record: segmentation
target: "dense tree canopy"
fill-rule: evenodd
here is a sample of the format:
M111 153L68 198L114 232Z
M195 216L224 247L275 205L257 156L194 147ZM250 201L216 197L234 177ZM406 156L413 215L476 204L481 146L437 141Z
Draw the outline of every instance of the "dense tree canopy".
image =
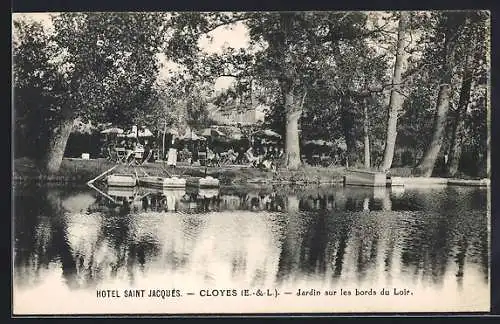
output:
M481 11L388 13L390 12L353 12L143 13L61 13L52 18L53 30L49 31L42 24L22 18L14 19L14 94L17 138L22 139L22 147L37 147L39 151L17 153L37 158L48 171L57 171L73 121L77 118L96 123L120 121L120 125L145 124L158 132L173 124L201 128L210 124L207 108L210 103L221 109L252 109L261 104L269 107L265 124L284 136L287 168L296 168L301 165L301 148L306 140L315 139L346 143L346 165L356 166L362 163L369 168L400 166L417 167L419 174L428 176L436 169L440 156L451 156L446 171L452 177L459 170L477 174L484 173L487 159L488 33L489 14ZM200 47L200 39L211 37L211 32L220 28L231 28L242 23L248 32L249 46L245 48L227 48L217 53L207 53ZM219 77L232 77L236 84L228 91L214 94L213 85ZM179 70L161 79L160 56L179 65ZM467 159L478 162L472 171L463 166Z

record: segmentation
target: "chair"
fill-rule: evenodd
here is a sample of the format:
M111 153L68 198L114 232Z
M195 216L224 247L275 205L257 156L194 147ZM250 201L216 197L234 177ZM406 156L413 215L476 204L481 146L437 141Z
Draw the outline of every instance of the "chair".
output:
M321 159L319 154L314 154L313 156L312 154L311 165L316 166L320 164Z
M266 168L264 169L272 170L273 168L273 161L269 159L264 159L261 164Z
M146 156L146 157L141 160L140 165L142 165L148 162L151 158L153 154L153 150L149 150L147 155Z
M320 158L320 165L324 167L328 167L331 163L332 159L329 155L323 154Z
M126 150L126 151L122 160L124 164L126 164L130 165L135 163L135 151L131 150Z
M222 165L227 165L229 162L229 156L227 152L222 152L221 154L220 152L219 159L219 164Z
M253 166L256 166L256 164L259 160L259 157L255 157L252 153L247 151L246 153L245 151L245 156L249 163L247 163Z
M144 150L137 150L129 153L129 155L127 159L129 165L141 165L143 162Z
M110 147L108 147L107 150L107 160L114 162L118 162L119 161L119 157L115 149Z
M119 163L125 163L127 158L128 158L128 153L126 149L125 148L117 147L118 148L114 148L114 150L116 154L117 159L116 162Z
M226 152L224 156L222 164L225 165L231 165L236 163L237 155L234 153L232 153Z

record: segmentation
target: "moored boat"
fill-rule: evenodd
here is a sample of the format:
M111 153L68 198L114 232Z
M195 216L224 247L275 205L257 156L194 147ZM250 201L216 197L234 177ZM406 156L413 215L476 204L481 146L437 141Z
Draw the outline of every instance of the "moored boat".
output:
M190 186L202 188L217 188L221 185L219 179L214 178L210 176L207 176L202 178L200 177L190 177L187 181L187 185Z
M107 176L107 182L108 186L121 187L133 187L137 184L137 180L136 175L132 174L114 174Z
M138 182L139 186L154 188L161 188L159 189L168 188L184 188L186 185L186 179L175 177L166 177L148 176L138 177Z

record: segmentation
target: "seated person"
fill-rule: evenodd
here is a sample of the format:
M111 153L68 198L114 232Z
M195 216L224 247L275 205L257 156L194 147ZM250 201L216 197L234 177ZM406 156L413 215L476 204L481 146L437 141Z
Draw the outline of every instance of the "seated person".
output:
M180 156L179 156L181 161L189 161L192 155L188 148L184 147L184 149L180 152Z
M135 144L134 142L134 150L137 151L144 151L144 147L140 142L136 142Z
M277 157L278 159L282 159L284 156L284 149L282 148L280 148L278 154L277 152Z
M235 149L231 148L227 151L227 155L235 158L237 157L237 155L234 150Z
M207 162L208 162L213 165L214 163L215 165L216 161L217 157L215 152L209 148L207 148L206 157Z
M236 160L238 156L233 149L232 147L226 154L227 158L227 159L230 163L234 163Z
M269 169L274 169L275 167L275 157L274 148L269 148L271 149L267 150L266 154L262 156L261 164L264 168Z
M215 153L209 148L207 148L206 152L206 156L208 160L213 160L215 157Z
M245 160L246 151L243 149L239 149L237 153L237 156L235 162L237 164L243 164L244 158Z
M266 168L267 169L271 169L272 167L272 161L269 159L264 159L261 163L262 167Z
M253 165L253 166L257 166L257 165L259 161L259 157L254 155L254 151L252 147L250 147L245 153L245 157L248 159L249 163Z
M266 146L263 146L261 150L260 155L264 156L264 157L268 155L268 150Z
M272 160L276 159L277 155L274 147L272 146L271 146L268 151L267 154L267 158L271 160Z

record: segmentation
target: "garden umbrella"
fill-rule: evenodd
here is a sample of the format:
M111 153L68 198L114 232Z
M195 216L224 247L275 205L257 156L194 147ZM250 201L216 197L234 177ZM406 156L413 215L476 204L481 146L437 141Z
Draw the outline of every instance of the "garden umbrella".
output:
M114 128L109 128L102 131L100 132L103 134L123 134L124 132L124 130L120 128L116 127L112 127Z
M221 128L226 137L231 140L238 140L242 139L243 135L241 129L231 126L227 126L222 128Z
M223 137L224 135L225 134L220 131L212 128L207 128L203 130L202 135L202 136L215 137Z
M206 140L204 137L200 136L199 136L194 132L190 132L192 131L188 132L180 139L185 140L196 141L201 140L199 141Z
M313 144L319 146L325 146L323 145L329 146L331 147L335 145L334 143L328 141L317 139L315 140L309 140L304 143L307 144Z
M260 130L254 133L254 136L259 136L263 137L276 138L280 139L281 137L281 135L277 133L276 132L269 129L264 129L266 130Z
M143 129L138 131L138 136L141 137L152 137L153 135L153 133L147 128Z
M137 137L135 132L130 132L125 134L120 134L117 136L122 137L131 138L135 138Z

